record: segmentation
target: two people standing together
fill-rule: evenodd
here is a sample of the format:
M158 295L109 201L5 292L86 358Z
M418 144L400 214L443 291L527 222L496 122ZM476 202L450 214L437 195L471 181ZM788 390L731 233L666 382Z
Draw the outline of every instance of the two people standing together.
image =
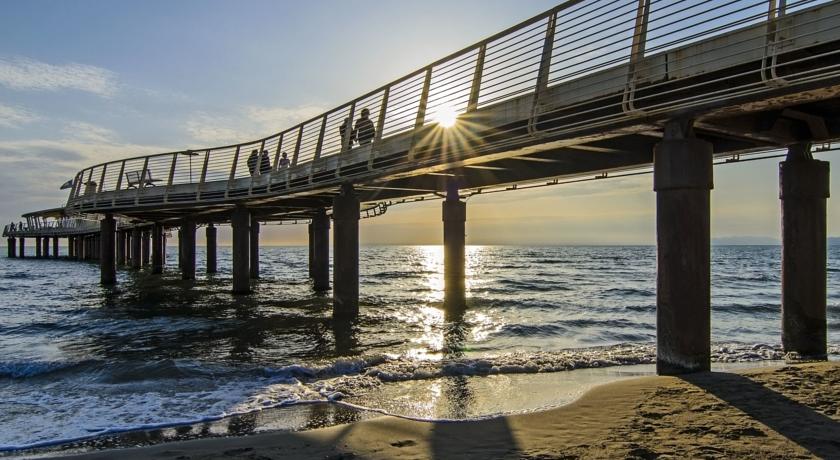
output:
M361 115L356 121L355 126L350 133L349 143L346 138L350 124L350 117L347 117L339 128L342 141L342 146L346 145L351 148L355 141L361 146L370 144L375 136L375 127L370 117L370 113L369 109L365 108L361 110Z

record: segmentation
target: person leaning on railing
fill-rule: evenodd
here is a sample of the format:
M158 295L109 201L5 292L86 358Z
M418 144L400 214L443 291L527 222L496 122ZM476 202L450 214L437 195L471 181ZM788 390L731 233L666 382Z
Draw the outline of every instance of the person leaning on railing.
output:
M267 150L263 150L260 156L259 167L260 174L266 174L270 173L271 169L271 161L269 157L269 154Z
M287 152L283 151L285 152L282 152L282 156L278 161L278 169L288 168L290 166L290 162L287 156Z
M369 116L370 112L368 108L362 109L360 117L356 121L351 140L356 139L360 145L366 145L371 143L375 135L375 129L373 123Z
M257 149L253 149L246 162L250 175L254 176L256 172L259 159L259 152Z

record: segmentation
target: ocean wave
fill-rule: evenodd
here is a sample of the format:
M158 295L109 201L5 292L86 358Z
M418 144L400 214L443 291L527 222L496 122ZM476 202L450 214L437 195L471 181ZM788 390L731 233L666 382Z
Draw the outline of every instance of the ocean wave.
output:
M7 378L20 379L46 375L55 372L81 366L85 362L34 361L13 361L9 362L0 362L0 378Z

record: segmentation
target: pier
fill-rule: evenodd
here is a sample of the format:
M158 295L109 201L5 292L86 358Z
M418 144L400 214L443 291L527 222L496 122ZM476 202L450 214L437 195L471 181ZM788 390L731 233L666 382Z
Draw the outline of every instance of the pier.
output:
M787 151L777 178L782 212L782 343L792 358L826 360L826 201L829 196L829 163L813 158L818 147L840 137L840 1L799 1L733 2L731 8L708 1L703 15L683 15L677 2L571 0L281 132L238 144L119 159L87 167L74 175L65 206L24 214L24 221L4 227L9 258L56 258L63 243L70 259L99 262L102 285L116 284L118 270L147 268L155 276L165 270L166 233L178 232L178 268L184 280L195 280L197 271L217 272L217 225L232 226L231 293L246 296L260 273L260 226L273 221L309 225L309 267L300 267L300 277L311 277L313 291L332 291L334 318L351 319L359 314L359 219L379 216L390 207L419 200L441 199L447 309L456 311L464 307L466 200L468 196L651 172L656 200L657 262L657 371L665 375L709 370L711 353L710 202L715 164L760 158L779 148ZM206 267L196 267L196 231L206 231ZM351 125L369 113L369 139ZM25 241L35 241L35 254L25 253ZM332 280L330 276L330 230L332 234Z

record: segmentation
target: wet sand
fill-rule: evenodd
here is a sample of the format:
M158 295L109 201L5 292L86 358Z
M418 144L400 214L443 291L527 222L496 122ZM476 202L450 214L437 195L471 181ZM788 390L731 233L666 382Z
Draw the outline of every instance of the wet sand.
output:
M207 439L162 444L143 448L102 451L71 457L90 459L312 459L372 458L376 459L523 458L527 459L622 458L840 458L840 362L757 369L734 373L707 373L681 377L645 377L615 382L595 388L573 403L554 410L479 421L438 423L420 422L385 416L350 424L300 432L265 433L251 436Z

